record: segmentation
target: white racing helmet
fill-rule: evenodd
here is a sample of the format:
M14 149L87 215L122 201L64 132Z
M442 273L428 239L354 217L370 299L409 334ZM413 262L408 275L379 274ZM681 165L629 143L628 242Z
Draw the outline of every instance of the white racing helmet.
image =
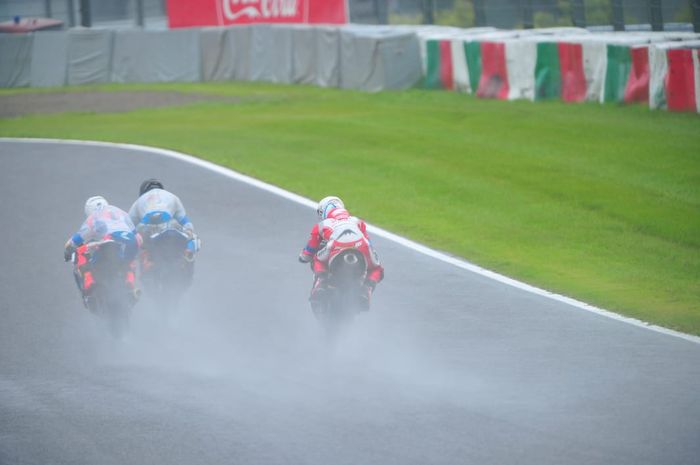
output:
M100 210L109 205L107 201L104 197L100 196L93 196L88 199L85 204L84 210L86 216L89 216L93 213Z
M344 208L344 203L339 197L335 196L327 196L320 201L318 205L317 211L318 217L322 220L326 219L327 216L330 211L337 208Z

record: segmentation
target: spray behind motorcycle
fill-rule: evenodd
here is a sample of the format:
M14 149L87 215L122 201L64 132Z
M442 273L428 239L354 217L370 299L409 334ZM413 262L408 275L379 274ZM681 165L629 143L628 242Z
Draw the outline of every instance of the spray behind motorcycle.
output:
M83 290L83 296L86 307L94 314L105 320L113 336L121 337L128 328L131 309L135 303L137 297L134 293L133 280L133 273L130 268L130 260L125 258L125 245L112 239L89 243L82 247L73 254L76 278L88 288ZM79 262L82 255L84 262Z
M316 256L321 260L328 260L328 266L329 274L327 291L319 306L314 309L314 313L326 332L326 337L330 343L335 343L339 335L349 324L361 308L361 297L365 278L367 274L369 246L364 236L356 227L348 227L334 232L326 246Z
M172 221L158 224L151 224L141 230L141 234L144 239L142 255L142 274L143 282L146 293L151 295L159 307L164 307L165 312L176 306L182 294L190 285L193 277L194 269L194 252L188 246L191 241L191 237L182 228L178 223Z

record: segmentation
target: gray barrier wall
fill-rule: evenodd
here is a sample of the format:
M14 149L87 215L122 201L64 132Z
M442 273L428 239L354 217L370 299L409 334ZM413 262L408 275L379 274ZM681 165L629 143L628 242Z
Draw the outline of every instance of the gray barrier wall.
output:
M327 87L339 87L371 91L406 88L415 85L421 79L421 63L419 42L415 34L368 27L343 27L296 25L252 25L226 28L199 28L162 31L73 29L69 31L45 32L17 35L0 34L0 87L38 87L116 82L182 82L235 80L309 84Z
M67 78L65 82L69 85L110 83L110 75L113 47L113 32L106 30L86 30L72 30L67 33Z
M0 82L5 87L25 87L31 85L31 63L33 35L12 35L3 37L0 41Z
M310 84L325 87L338 87L340 83L340 64L341 56L339 27L317 27L299 26L294 29L293 36L294 43L293 52L293 83Z
M385 89L398 89L410 87L422 77L422 67L420 57L420 46L416 34L409 32L397 32L384 28L353 28L341 31L340 74L341 78L340 87L348 89L359 89L369 91L379 91ZM414 56L419 56L417 60L406 59Z
M137 82L195 82L201 80L200 37L199 31L190 29L179 29L181 30L165 31L128 30L115 32L111 71L111 81L120 83Z
M232 80L234 75L234 48L230 41L230 37L226 29L218 28L205 28L200 30L201 62L202 81L217 81Z
M34 35L34 40L31 61L30 84L35 87L43 87L60 86L65 85L67 81L68 59L68 35L63 32L54 32L50 31Z
M250 80L278 83L291 83L293 74L292 65L293 61L292 52L292 28L284 26L257 24L251 26L250 67Z

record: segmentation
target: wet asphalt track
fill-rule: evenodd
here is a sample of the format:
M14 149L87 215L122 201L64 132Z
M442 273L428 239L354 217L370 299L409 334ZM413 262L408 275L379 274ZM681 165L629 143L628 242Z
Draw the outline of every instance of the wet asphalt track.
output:
M700 345L595 315L475 275L378 238L374 240L387 268L387 278L377 292L373 310L355 323L351 334L332 355L325 350L305 301L310 281L309 271L295 261L314 219L314 211L222 176L169 158L117 149L0 141L0 215L3 227L3 265L0 274L0 464L406 464L551 465L576 464L700 464ZM100 193L124 209L131 205L142 177L157 176L182 198L205 244L197 264L196 282L179 312L166 319L145 296L136 309L131 333L122 343L113 342L81 306L68 265L62 262L62 244L81 222L84 198Z

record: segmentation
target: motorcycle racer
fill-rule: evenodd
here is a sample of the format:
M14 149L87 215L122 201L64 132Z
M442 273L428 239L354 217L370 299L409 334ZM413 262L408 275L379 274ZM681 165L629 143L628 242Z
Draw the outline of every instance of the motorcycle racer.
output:
M357 227L367 241L369 253L367 259L368 268L364 286L364 291L362 295L362 305L365 310L369 309L370 298L376 286L384 278L384 270L370 241L364 221L351 215L345 208L342 200L335 196L329 196L322 199L318 204L317 213L319 220L313 227L306 245L300 252L298 259L300 263L311 263L311 267L315 277L309 299L313 308L317 306L328 286L328 255L324 249L336 229L353 225Z
M163 185L159 180L152 178L144 181L140 186L138 199L134 202L129 211L129 215L139 232L146 230L149 226L166 224L170 227L179 228L186 233L189 239L186 252L187 259L192 263L195 254L201 247L193 226L180 199L172 193L164 189ZM144 239L144 252L142 263L145 272L149 269L148 250L148 239L147 235Z
M138 253L139 245L134 226L127 213L115 206L110 205L103 196L95 196L87 199L84 209L86 219L78 231L69 238L65 245L64 252L64 260L69 261L76 254L74 274L78 288L81 292L85 306L94 282L90 268L91 263L87 254L87 244L107 239L113 240L123 245L122 258L129 262L129 269L125 280L137 298L139 292L135 282L134 267L134 260Z

